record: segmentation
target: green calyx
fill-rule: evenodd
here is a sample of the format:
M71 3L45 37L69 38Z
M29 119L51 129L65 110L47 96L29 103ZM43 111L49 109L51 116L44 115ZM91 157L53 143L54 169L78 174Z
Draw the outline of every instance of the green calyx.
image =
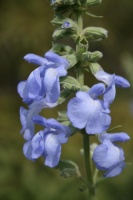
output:
M88 27L84 29L83 30L81 34L81 37L85 37L89 42L94 42L99 41L103 39L107 38L108 32L106 29L99 27Z

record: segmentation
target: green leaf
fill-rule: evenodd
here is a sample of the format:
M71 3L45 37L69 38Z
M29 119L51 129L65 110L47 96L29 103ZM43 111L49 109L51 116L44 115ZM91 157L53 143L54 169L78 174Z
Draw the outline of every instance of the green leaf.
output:
M67 116L66 111L61 111L59 112L58 113L58 118L57 119L59 122L68 121L68 117Z
M88 40L87 42L86 38L81 38L78 43L76 47L76 55L79 61L80 60L82 62L83 55L88 49L88 45L89 47Z
M72 161L68 160L60 160L58 165L57 165L56 169L59 169L60 171L60 175L65 178L76 177L74 176L78 177L81 177L81 175L78 167L77 164Z
M65 29L59 28L55 30L52 36L54 40L60 39L66 37L72 38L74 41L78 38L76 37L78 37L76 33L73 33L72 29Z
M86 85L85 85L81 87L81 90L87 92L88 92L90 88Z
M76 128L71 125L71 122L70 122L66 113L66 111L60 111L59 113L58 111L58 116L57 121L58 121L64 125L69 126L69 127L71 130L71 136L78 132L79 129Z
M101 0L87 0L86 3L86 5L91 6L99 4L103 1Z
M73 39L74 40L76 40L78 36L77 37L78 29L77 23L75 23L72 19L68 18L65 18L57 17L52 21L56 24L60 24L61 26L61 27L55 30L52 37L53 37L54 41L55 40L65 37L69 37ZM68 25L68 27L63 24L66 22L70 24L70 28Z
M93 52L89 52L89 57L90 55L89 60L89 61L94 62L96 62L100 60L103 56L103 55L100 51L97 51Z
M77 61L78 63L77 58L75 54L70 54L62 56L67 59L70 64L69 67L70 68L74 67L77 63Z
M88 12L85 12L85 14L91 17L96 18L103 18L103 16L98 16Z
M82 61L85 62L95 62L99 61L102 57L103 55L100 51L90 52L86 51L88 52L83 53L82 56Z
M63 16L58 15L50 22L54 25L62 25L65 19Z
M99 27L88 27L84 29L83 28L82 35L80 35L84 37L90 42L99 41L105 38L107 38L108 31L106 29Z
M60 83L63 84L64 89L68 89L73 91L77 91L80 90L80 85L78 81L76 80L78 79L74 79L76 78L69 76L65 76L67 77L60 78Z
M108 130L108 132L111 132L117 129L122 127L122 125L118 125Z
M51 52L52 51L53 51L58 54L65 57L67 55L72 54L72 56L75 52L71 46L70 48L70 46L57 43L53 43L52 46Z
M58 105L61 104L66 101L69 96L71 95L72 91L67 89L68 90L62 90L59 98L58 99Z
M90 70L92 74L95 74L97 71L102 70L103 70L101 66L96 62L91 62L87 65L89 65Z

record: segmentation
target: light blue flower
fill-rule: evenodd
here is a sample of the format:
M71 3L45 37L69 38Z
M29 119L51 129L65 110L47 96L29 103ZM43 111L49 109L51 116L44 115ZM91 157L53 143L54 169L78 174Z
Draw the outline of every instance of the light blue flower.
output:
M61 124L57 121L54 119L48 119L48 120L40 116L36 116L35 118L34 116L34 122L44 126L45 128L44 130L40 131L29 141L24 144L23 148L23 152L26 158L33 161L41 156L43 156L45 159L45 165L50 167L54 167L57 166L60 159L61 153L61 144L66 143L70 134L70 130L68 127Z
M104 94L105 88L104 84L100 83L99 83L90 88L89 92L86 92L80 91L76 93L76 97L72 98L69 102L68 105L67 114L69 119L74 127L81 129L85 128L86 132L89 134L99 134L106 130L107 130L110 125L111 121L111 117L109 115L110 111L107 107L107 110L104 106L104 102L97 97L103 94Z
M30 106L29 104L29 110L25 109L24 107L20 107L20 119L22 126L21 133L20 131L21 135L23 132L23 137L27 140L31 140L34 135L34 123L32 118L36 115L38 115L43 108L51 108L56 106L58 104L56 103L47 103L45 99L44 98L38 101L34 101Z
M61 27L61 28L66 29L68 29L72 27L71 23L67 21L64 21L64 22Z
M108 139L112 142L124 142L130 139L130 138L128 134L124 132L119 132L121 133L109 133L111 134L107 133L103 133L99 135L99 140L101 143L106 139Z
M28 54L23 58L26 60L31 63L35 64L40 65L39 67L32 71L27 80L19 83L17 88L19 94L22 98L24 102L29 104L33 102L34 101L40 100L41 98L45 97L47 102L51 103L55 103L60 95L60 88L59 77L64 76L66 76L67 72L67 69L69 65L68 61L64 58L58 55L51 51L50 51L45 54L45 58L43 58L34 54Z
M122 148L121 148L114 143L117 142L124 142L130 139L130 138L126 133L122 132L123 133L114 133L112 134L104 133L100 135L99 134L99 139L101 143L101 144L97 146L94 150L93 156L93 160L97 168L100 170L106 171L104 175L106 177L111 177L119 175L125 167L126 165L124 161L125 160L124 155Z
M125 88L130 87L130 83L124 78L120 76L114 74L110 74L102 70L98 70L100 71L97 71L94 75L97 79L104 82L107 86L104 96L104 103L107 108L109 105L110 104L114 101L116 93L116 87L114 86L122 87L120 88Z

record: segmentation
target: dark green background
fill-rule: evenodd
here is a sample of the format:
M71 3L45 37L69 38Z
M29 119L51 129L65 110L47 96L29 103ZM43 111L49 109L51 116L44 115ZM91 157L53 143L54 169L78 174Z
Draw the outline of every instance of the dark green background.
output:
M43 164L43 160L40 159L34 163L28 160L23 156L22 149L24 141L19 133L21 126L19 120L19 107L23 104L17 93L16 88L19 81L27 78L28 74L34 69L34 66L27 63L23 60L23 56L30 52L37 54L42 55L51 48L51 41L54 28L50 22L53 18L53 12L47 0L1 0L0 3L0 200L51 200L65 200L69 199L78 200L85 199L87 194L79 192L79 187L82 185L80 181L74 178L68 179L61 178L57 170L47 168ZM92 19L88 17L85 18L85 26L89 25L94 26L101 26L105 28L109 31L109 36L106 40L90 45L90 51L98 50L102 51L104 56L100 62L104 69L109 72L118 74L128 78L126 67L123 63L124 55L133 55L133 0L103 0L102 4L96 7L90 8L90 12L99 15L103 15L104 19ZM130 110L130 103L133 97L132 88L127 90L117 89L117 94L115 102L111 106L112 123L111 127L121 124L124 126L117 131L126 131L132 139L128 142L120 145L125 149L127 166L120 176L110 179L100 185L98 191L98 200L113 200L118 199L125 200L129 200L133 198L133 142L132 138L133 130L133 116ZM67 159L71 159L78 163L82 171L84 172L83 158L80 156L79 149L82 148L82 138L79 134L69 139L68 143L63 146L62 158ZM44 112L45 117L53 117L57 113L56 109ZM86 83L93 83L95 80L86 76ZM132 74L132 64L130 63Z

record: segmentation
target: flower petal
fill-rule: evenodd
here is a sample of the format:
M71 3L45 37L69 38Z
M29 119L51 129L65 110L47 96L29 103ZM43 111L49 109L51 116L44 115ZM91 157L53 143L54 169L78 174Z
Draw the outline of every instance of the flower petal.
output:
M69 102L67 108L67 113L68 117L72 123L74 127L81 129L85 127L87 123L90 112L91 102L93 101L89 95L85 92L77 92L76 95L77 97L72 98Z
M105 109L104 109L102 101L98 100L92 100L94 101L90 102L89 107L89 111L88 109L89 116L87 122L86 128L86 132L89 134L97 134L101 133L106 130L107 130L110 125L111 121L111 118L108 113L110 111Z
M53 118L47 119L41 116L37 115L38 116L34 116L33 119L34 122L43 126L47 128L51 131L53 132L51 133L56 135L61 133L65 134L65 137L69 137L71 133L71 131L69 127L67 126L65 126L63 125Z
M22 126L21 134L23 132L24 132L23 137L27 140L33 139L32 138L34 134L34 122L33 120L34 116L38 115L43 108L47 107L45 103L45 101L44 103L42 98L41 100L33 102L29 107L29 110L24 109L26 108L21 107L20 110L20 119Z
M125 88L130 87L130 83L128 82L129 81L124 78L120 76L116 75L115 76L115 82L116 86L123 88Z
M115 84L110 84L112 85L109 85L105 91L103 98L104 100L104 104L105 108L109 107L110 104L114 101L116 93L116 89Z
M26 158L30 160L34 160L32 158L32 149L31 140L27 141L23 146L23 152Z
M22 126L21 133L23 133L24 131L23 137L27 140L33 139L32 138L34 134L34 124L31 118L32 116L32 112L28 110L24 109L26 108L21 107L20 110L20 119Z
M97 71L94 75L97 79L98 80L102 81L108 85L110 85L113 81L114 83L115 76L113 73L112 75L102 70L98 70L100 71Z
M51 51L49 51L45 54L45 58L54 63L56 63L54 64L58 66L62 64L65 65L66 68L70 67L69 66L69 62L66 60L68 59L66 59Z
M38 100L39 94L41 90L42 86L42 79L40 75L40 69L38 68L36 69L32 72L31 73L28 78L27 80L27 84L26 86L28 90L28 95L29 99L36 100Z
M59 78L56 70L51 68L50 68L46 70L44 80L44 86L46 93L46 101L51 103L55 103L57 101L60 94L60 89Z
M23 98L24 94L24 90L26 85L26 81L23 81L19 82L19 83L17 87L17 90L21 98Z
M125 162L123 161L119 163L115 166L112 167L114 168L109 169L104 175L104 177L113 177L119 175L126 166Z
M117 164L120 160L119 160L121 153L120 149L112 144L113 143L109 141L111 140L104 140L104 142L96 147L94 150L93 159L96 166L99 170L107 170L111 167Z
M41 65L39 66L44 65L48 63L48 60L42 57L35 54L30 53L24 56L24 60L28 61L30 63L36 64L37 65Z
M45 156L45 165L51 167L51 168L57 166L58 163L60 158L61 152L61 146L59 142L58 141L56 136L52 134L48 134L45 140L45 150L44 148Z
M90 88L90 91L89 89L88 93L91 97L93 99L97 99L98 96L102 95L105 91L105 85L103 83L100 83L96 84Z
M116 133L110 134L112 133L108 134L110 133L104 133L100 135L99 134L99 138L100 142L102 142L106 139L108 139L112 142L124 142L130 139L129 135L128 134L124 132L119 132L121 133Z
M68 140L68 136L67 138L65 133L61 133L57 135L57 139L60 144L66 143Z
M60 65L57 69L56 67L56 70L58 74L59 78L61 76L66 76L67 74L67 73L66 69L64 65Z
M37 124L41 125L45 127L47 127L47 119L39 115L37 115L33 117L33 121Z
M32 158L35 159L39 158L41 155L42 157L42 155L44 151L44 135L43 131L39 131L33 138L31 143L32 145L33 150L32 151Z

